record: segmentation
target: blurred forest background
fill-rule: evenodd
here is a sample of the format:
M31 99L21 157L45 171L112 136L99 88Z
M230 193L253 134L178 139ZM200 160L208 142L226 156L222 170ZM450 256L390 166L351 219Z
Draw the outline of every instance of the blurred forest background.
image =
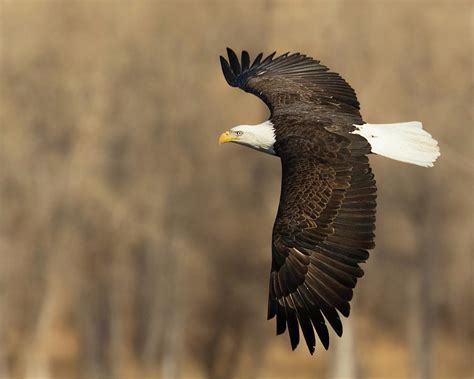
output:
M473 305L474 189L473 124L473 1L89 1L2 1L0 20L0 378L5 379L306 378L473 378ZM218 59L227 46L252 53L298 51L313 56L344 76L357 91L365 120L374 123L420 120L440 143L442 154L434 169L424 169L377 157L371 157L378 183L377 247L364 267L366 275L356 288L352 316L346 320L343 340L333 337L328 353L319 344L314 357L302 346L291 353L288 336L274 336L275 324L266 320L271 231L279 197L280 171L279 160L232 144L218 148L217 135L235 125L263 122L268 112L258 98L229 87L223 78Z

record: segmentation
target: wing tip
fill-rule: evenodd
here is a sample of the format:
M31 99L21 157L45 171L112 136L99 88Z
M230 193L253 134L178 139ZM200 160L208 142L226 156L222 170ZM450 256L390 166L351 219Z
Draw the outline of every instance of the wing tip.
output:
M240 62L236 52L231 47L226 47L227 59L224 56L220 55L221 66L225 77L228 84L234 87L239 86L240 81L245 80L245 77L242 77L242 74L247 73L252 70L257 69L263 66L267 65L280 58L288 57L289 52L286 53L276 58L274 58L276 54L276 50L264 58L262 52L257 55L251 64L250 55L247 50L242 50Z
M327 342L323 341L321 341L323 345L323 346L327 352L328 348L329 349L330 342L328 338Z
M235 86L235 75L228 61L222 56L220 56L220 61L223 74L227 82L230 86Z
M291 331L290 336L290 342L292 350L293 351L298 347L299 343L299 330L297 330L298 334L296 335L294 331ZM290 330L289 331L290 333Z
M291 317L287 317L287 309L283 310L277 306L273 315L273 312L269 312L268 317L269 320L276 316L276 335L284 334L287 330L290 338L290 344L293 352L299 345L300 339L297 335L301 326L300 322L296 325L292 325ZM319 340L326 351L329 350L330 342L329 330L324 320L318 322L312 319L312 326L313 332L316 332L319 338L307 340L305 335L305 341L309 352L312 356L316 351L317 340ZM340 322L334 322L330 323L334 331L338 337L341 337L343 333L342 323L339 318L336 320Z
M226 51L228 56L229 56L233 54L234 55L236 55L233 49L229 47L226 47Z

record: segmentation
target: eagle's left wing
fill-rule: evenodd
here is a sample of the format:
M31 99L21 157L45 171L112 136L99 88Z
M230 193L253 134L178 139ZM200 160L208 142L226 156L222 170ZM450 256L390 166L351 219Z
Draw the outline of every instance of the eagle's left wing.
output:
M289 137L277 142L275 148L282 161L282 183L280 203L274 227L273 236L268 318L277 317L277 335L288 329L293 350L298 345L300 326L311 354L315 348L315 330L325 348L329 346L329 337L324 317L339 336L343 333L338 311L345 316L349 315L350 309L349 302L358 277L364 274L359 264L368 258L367 250L374 247L375 211L376 186L364 149L351 144L351 139L320 129L311 140L297 137Z

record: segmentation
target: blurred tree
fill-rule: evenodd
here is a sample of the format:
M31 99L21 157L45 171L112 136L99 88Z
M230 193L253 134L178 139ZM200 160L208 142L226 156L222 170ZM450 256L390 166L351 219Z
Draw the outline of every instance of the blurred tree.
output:
M472 177L472 87L467 83L472 64L469 3L379 3L323 2L79 2L66 6L52 2L0 2L0 378L34 377L72 379L209 377L213 378L290 377L339 376L337 368L368 377L379 377L387 372L400 377L469 377L473 363L467 356L473 347L472 296ZM345 77L357 89L367 121L386 122L419 118L441 142L442 157L434 170L424 171L373 157L379 189L377 248L364 268L367 274L357 287L357 318L345 322L344 344L355 347L340 355L337 348L309 357L304 347L290 353L287 338L274 336L274 323L265 322L271 230L279 195L279 160L233 146L217 150L217 133L236 124L260 122L266 110L259 100L225 85L217 58L226 46L258 52L297 50L315 56ZM328 357L337 357L326 371Z

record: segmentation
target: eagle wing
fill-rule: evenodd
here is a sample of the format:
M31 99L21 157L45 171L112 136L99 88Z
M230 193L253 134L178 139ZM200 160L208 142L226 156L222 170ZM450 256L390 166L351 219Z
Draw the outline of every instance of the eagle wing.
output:
M227 48L229 62L222 55L220 59L223 72L227 82L231 86L240 88L261 98L271 110L271 117L281 114L291 115L295 110L301 113L304 108L308 108L320 115L329 115L333 122L332 126L338 126L337 119L341 118L340 127L346 131L352 131L352 124L362 123L359 108L359 104L355 92L347 82L336 73L331 71L317 60L299 53L291 54L287 53L275 58L273 53L262 60L263 56L260 52L251 65L248 52L242 51L240 62L234 51Z
M298 137L290 137L278 142L275 147L280 155L282 164L282 183L280 203L273 232L268 318L276 317L277 335L288 329L293 350L299 343L299 328L301 328L310 352L314 352L316 342L314 329L326 350L330 340L325 318L338 335L342 335L342 325L338 312L347 317L350 311L350 302L358 278L363 275L363 270L358 265L369 257L367 250L374 247L376 192L375 181L366 156L366 152L348 138L327 132L322 128L313 139L309 140Z

